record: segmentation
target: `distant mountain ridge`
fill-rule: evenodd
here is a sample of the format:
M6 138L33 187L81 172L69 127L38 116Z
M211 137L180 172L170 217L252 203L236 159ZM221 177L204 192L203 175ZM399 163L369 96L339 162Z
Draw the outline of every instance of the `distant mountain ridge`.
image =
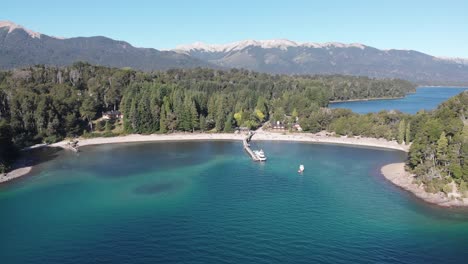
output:
M218 45L197 42L189 45L181 45L172 50L165 51L149 48L137 48L126 42L100 36L92 37L63 38L50 36L33 31L9 21L0 21L0 69L18 68L38 64L64 66L79 61L85 61L93 64L114 67L129 67L144 71L199 67L214 68L243 68L255 71L276 74L337 74L363 76L378 78L399 78L425 85L468 85L468 59L458 58L441 58L410 50L381 50L358 43L347 44L334 42L324 43L305 42L301 43L285 39L267 40L248 40Z
M30 30L9 21L0 21L0 69L8 69L21 67L38 64L55 65L61 66L65 65L69 65L77 61L85 61L94 64L115 67L130 67L136 69L148 71L151 70L162 70L172 68L215 67L209 63L200 60L191 56L171 51L161 51L150 48L137 48L126 42L114 40L109 38L100 36L92 37L61 38L57 37L53 37Z
M379 78L401 78L421 84L437 84L468 85L468 60L459 58L439 58L416 51L410 50L381 50L358 43L347 44L334 42L326 43L300 43L284 39L276 40L249 40L217 45L198 42L187 45L181 45L172 50L182 54L186 54L223 67L236 68L244 68L261 72L287 74L332 74L361 75Z

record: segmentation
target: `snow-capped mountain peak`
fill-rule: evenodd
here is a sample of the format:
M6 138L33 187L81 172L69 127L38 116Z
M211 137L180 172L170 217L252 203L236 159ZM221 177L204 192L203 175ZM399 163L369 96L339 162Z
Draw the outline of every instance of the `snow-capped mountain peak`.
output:
M349 44L334 42L320 43L308 42L302 43L296 42L286 39L273 39L271 40L246 40L223 44L208 44L201 42L196 42L192 44L178 46L173 50L181 52L199 51L212 52L225 52L241 50L247 47L251 46L265 48L265 49L278 48L282 50L286 50L291 47L321 48L329 48L333 47L338 48L347 48L351 47L363 49L367 46L357 43L353 43Z
M6 28L8 29L8 33L10 33L17 29L21 29L25 31L30 36L33 38L39 38L41 37L41 33L36 32L28 29L20 25L14 23L10 21L0 21L0 28Z

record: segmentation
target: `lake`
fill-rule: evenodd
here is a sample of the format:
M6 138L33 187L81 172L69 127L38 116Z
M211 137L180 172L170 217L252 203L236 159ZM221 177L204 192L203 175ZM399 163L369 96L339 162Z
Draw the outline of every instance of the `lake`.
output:
M398 110L402 112L413 114L423 109L426 110L431 110L436 108L441 103L449 98L454 96L468 89L468 88L431 87L418 87L416 93L409 94L405 97L400 99L380 100L346 102L332 103L328 106L331 108L347 108L353 110L354 112L363 114L373 112L378 112L382 110Z
M465 263L468 258L468 212L461 210L441 209L425 204L385 180L379 171L382 165L404 160L405 153L388 150L330 145L276 142L253 143L254 147L263 148L269 159L266 163L256 163L250 160L239 142L218 141L214 142L186 142L122 144L83 147L79 154L62 151L58 157L39 165L39 169L30 176L0 186L0 259L5 263L263 263ZM305 164L305 171L302 175L297 173L298 164Z

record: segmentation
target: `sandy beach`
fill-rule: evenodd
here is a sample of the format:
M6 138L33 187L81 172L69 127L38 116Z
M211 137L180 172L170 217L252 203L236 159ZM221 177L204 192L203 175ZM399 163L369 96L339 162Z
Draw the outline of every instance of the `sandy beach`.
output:
M289 133L261 132L254 135L253 140L278 141L291 141L316 143L335 144L354 145L358 146L384 148L408 152L410 146L402 144L399 144L395 141L389 141L384 139L380 139L360 137L341 137L327 136L322 133L313 134L309 133ZM141 142L164 141L177 141L208 140L238 140L240 141L245 138L245 134L223 133L176 133L161 135L157 134L149 135L142 135L134 134L116 137L104 138L79 139L79 145L83 146L103 144ZM56 147L66 147L68 141L62 141L49 146Z
M395 141L389 141L384 139L368 138L364 137L328 136L324 132L315 134L307 133L281 133L260 131L254 135L253 140L268 141L280 141L303 142L321 144L333 144L387 149L409 152L409 145L399 144ZM246 136L245 134L225 133L176 133L162 135L158 134L146 135L133 134L124 136L93 138L88 139L80 138L79 143L80 147L93 145L127 143L137 142L188 141L204 141L219 140L242 141ZM381 171L384 177L396 185L412 193L427 202L441 206L447 207L454 206L468 206L468 199L461 200L449 198L444 194L440 193L436 194L427 193L422 187L413 183L413 176L404 170L404 163L394 163L382 167ZM6 174L0 176L0 183L9 181L28 174L32 170L32 166L17 166L18 168L13 170ZM58 147L68 149L68 140L64 140L50 145L39 145L36 147Z
M429 203L444 207L463 207L468 206L468 198L460 199L455 199L460 194L454 193L449 194L450 197L443 193L429 193L424 190L423 186L413 183L414 175L412 175L405 170L405 163L394 163L386 165L381 168L381 172L386 179L405 190L409 191L417 197Z
M355 146L372 147L397 150L408 152L409 146L397 143L396 141L389 141L384 139L380 139L360 137L340 137L328 136L324 133L310 134L312 133L278 133L261 131L254 135L253 140L278 141L287 141L304 142L322 144L335 144ZM80 147L92 145L107 144L142 142L173 141L191 141L198 140L202 141L219 140L228 140L241 141L245 138L246 134L224 133L175 133L162 135L158 134L146 135L133 134L124 136L110 137L92 138L88 139L80 138L79 143ZM32 166L17 166L17 168L4 175L0 175L0 183L12 180L27 174L31 171ZM68 150L68 139L54 144L46 145L42 144L37 147L60 147ZM31 149L36 148L32 147L25 150Z

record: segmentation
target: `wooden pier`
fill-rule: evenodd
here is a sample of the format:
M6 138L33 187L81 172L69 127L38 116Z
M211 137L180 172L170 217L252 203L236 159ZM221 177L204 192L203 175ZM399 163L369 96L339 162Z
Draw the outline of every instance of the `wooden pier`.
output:
M74 140L76 141L71 141L66 144L66 147L71 150L77 153L78 151L79 153L79 149L78 140Z
M254 134L255 133L250 131L248 135L244 140L243 138L243 145L244 149L254 161L259 161L258 157L254 154L250 147L249 141L250 142L252 137Z

